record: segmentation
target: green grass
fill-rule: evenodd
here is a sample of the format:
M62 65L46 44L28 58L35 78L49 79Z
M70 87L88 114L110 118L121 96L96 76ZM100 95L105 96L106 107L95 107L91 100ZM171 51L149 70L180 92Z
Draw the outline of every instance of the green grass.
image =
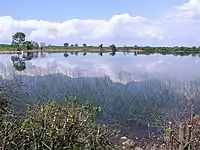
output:
M0 51L7 50L12 51L10 50L14 50L12 46L5 44L0 44Z
M176 47L153 47L145 46L141 47L139 46L135 47L129 46L125 46L121 47L115 47L117 48L117 52L137 52L137 54L143 54L148 55L157 53L165 55L170 54L184 56L196 54L200 53L200 47L182 47L184 46L179 47L175 46ZM112 52L112 50L109 46L101 48L98 47L100 46L88 46L86 47L82 46L74 47L76 46L71 47L57 46L45 46L42 50L45 52ZM17 52L19 48L18 47L14 47L8 44L0 44L0 53L11 53L16 51ZM21 46L20 49L21 50L29 52L37 51L41 51L41 49L40 48L31 50L27 50L25 46Z

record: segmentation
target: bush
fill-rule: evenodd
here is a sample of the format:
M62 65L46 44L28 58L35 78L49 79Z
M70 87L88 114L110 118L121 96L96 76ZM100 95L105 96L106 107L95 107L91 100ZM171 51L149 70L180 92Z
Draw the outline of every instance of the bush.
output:
M112 135L105 129L99 125L95 124L93 120L98 109L87 104L83 105L78 104L73 98L73 101L66 101L66 107L60 105L54 102L47 102L40 104L35 107L28 106L26 111L26 115L20 118L15 118L10 115L5 115L0 126L0 149L36 149L52 149L60 150L58 149L77 150L87 150L91 149L100 150L104 150L115 149L109 139Z

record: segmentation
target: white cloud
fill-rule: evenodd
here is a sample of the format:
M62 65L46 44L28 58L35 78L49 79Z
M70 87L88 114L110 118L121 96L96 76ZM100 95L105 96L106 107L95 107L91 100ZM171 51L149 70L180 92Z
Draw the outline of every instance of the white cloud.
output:
M109 76L113 82L123 81L124 82L134 80L142 80L147 78L156 77L163 77L175 79L184 79L188 80L195 79L200 72L200 62L198 57L191 57L193 56L185 57L173 57L172 55L164 56L157 55L157 54L149 56L139 55L141 56L134 57L134 55L130 55L125 57L121 56L124 54L118 54L114 57L110 56L106 54L102 57L96 54L88 54L86 57L81 54L77 56L71 55L66 58L60 53L58 54L47 54L45 58L39 56L38 58L26 62L26 70L19 72L14 69L11 60L10 55L0 55L0 77L7 78L12 78L14 74L32 76L58 74L66 75L72 77L98 77Z
M26 69L22 71L16 71L13 67L11 60L10 55L0 55L0 77L7 78L11 78L15 75L39 76L55 74L60 74L72 77L101 77L108 76L114 82L121 82L126 83L127 81L138 80L136 81L142 80L141 74L148 73L153 73L153 68L151 70L140 68L136 68L137 64L133 62L136 60L131 57L127 58L119 57L121 58L115 57L115 58L107 54L108 57L105 56L103 57L96 55L92 55L88 54L87 57L82 57L71 56L66 59L62 54L53 54L53 58L51 55L47 55L47 57L43 58L39 57L39 58L28 61L26 61ZM127 65L131 63L136 65ZM119 66L121 65L125 67L122 68ZM114 59L110 59L110 57L113 58Z
M198 45L200 38L199 36L200 32L200 0L189 0L180 6L176 6L167 13L162 19L158 20L151 20L147 18L139 16L132 16L127 13L112 16L109 20L86 20L74 19L66 21L60 22L53 22L38 20L16 20L9 16L4 16L0 17L0 42L10 43L12 34L17 31L24 31L27 35L27 39L37 40L38 42L43 41L53 44L63 44L63 42L76 43L80 44L84 43L93 44L106 43L104 44L116 43L117 45L122 44L122 45L126 44L163 45Z
M160 67L159 69L160 65L162 65L164 62L161 60L156 60L158 61L154 61L149 63L140 63L136 65L138 68L146 70L148 72L153 72L160 71Z
M180 6L175 7L175 11L177 12L178 10L178 13L175 13L173 16L175 17L179 17L182 21L183 19L187 20L190 19L194 20L196 19L200 19L200 0L188 0L187 2Z

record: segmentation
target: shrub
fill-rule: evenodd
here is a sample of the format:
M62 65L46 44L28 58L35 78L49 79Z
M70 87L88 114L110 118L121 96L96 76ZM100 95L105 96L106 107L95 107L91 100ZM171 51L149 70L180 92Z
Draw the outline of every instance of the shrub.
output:
M26 115L20 118L15 118L9 115L5 115L2 122L0 126L0 149L47 149L51 150L55 149L57 150L61 149L74 150L87 150L91 149L100 150L104 150L115 149L110 141L111 134L105 129L99 125L94 123L93 120L98 109L94 107L92 107L88 104L82 105L78 104L75 99L66 101L66 106L60 105L54 102L45 102L34 107L29 105L26 111Z

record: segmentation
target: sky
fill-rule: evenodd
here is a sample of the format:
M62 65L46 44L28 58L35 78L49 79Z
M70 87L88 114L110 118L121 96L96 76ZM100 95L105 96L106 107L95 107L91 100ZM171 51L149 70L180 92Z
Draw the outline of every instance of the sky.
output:
M98 45L102 43L106 45L110 44L123 45L139 45L162 46L172 46L176 45L191 46L200 46L200 0L122 0L104 0L98 1L86 0L82 1L74 0L61 0L57 1L37 0L22 0L18 1L8 0L2 0L0 3L0 43L10 43L13 34L18 31L26 33L26 39L53 45L62 45L66 42L72 44L76 44Z

